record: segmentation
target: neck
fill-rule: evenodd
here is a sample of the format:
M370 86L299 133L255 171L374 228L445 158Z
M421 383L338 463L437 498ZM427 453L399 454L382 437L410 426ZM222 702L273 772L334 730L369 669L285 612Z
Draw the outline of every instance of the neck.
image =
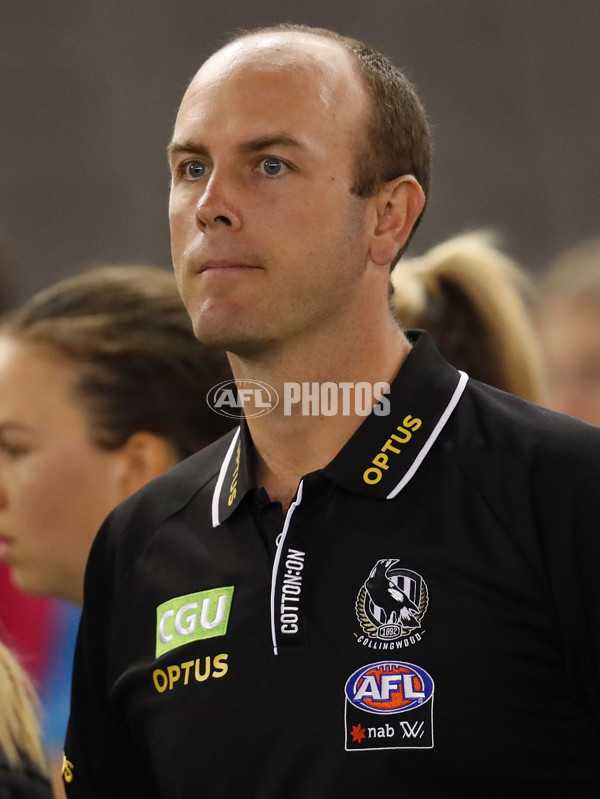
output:
M288 507L296 492L299 481L304 475L324 467L333 459L351 437L391 383L410 349L408 341L391 316L367 337L348 330L347 335L338 338L338 347L315 341L264 355L252 358L229 355L233 373L236 380L261 380L277 391L280 401L274 410L262 416L248 415L248 425L255 447L256 455L255 470L258 484L264 486L272 500L281 502L284 508Z

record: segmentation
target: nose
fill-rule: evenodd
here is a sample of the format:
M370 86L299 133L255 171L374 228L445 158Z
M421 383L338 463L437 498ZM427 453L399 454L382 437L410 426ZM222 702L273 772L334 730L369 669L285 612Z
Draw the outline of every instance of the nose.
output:
M237 231L241 226L241 218L239 212L235 210L233 187L225 185L224 179L219 177L214 172L198 200L196 207L196 215L198 223L203 230L221 227L226 227Z

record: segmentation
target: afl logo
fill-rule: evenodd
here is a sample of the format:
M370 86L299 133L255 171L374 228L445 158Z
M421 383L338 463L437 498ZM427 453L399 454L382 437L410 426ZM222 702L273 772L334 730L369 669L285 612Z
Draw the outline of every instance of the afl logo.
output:
M361 667L349 678L345 687L346 698L358 709L377 714L389 714L409 711L424 704L432 698L434 691L434 683L432 677L423 669L413 664L396 661L384 661Z
M399 567L399 559L381 559L376 563L359 592L356 603L357 617L362 629L369 638L385 641L393 641L421 630L421 620L427 609L428 603L428 593L425 581L418 573Z
M279 397L276 390L265 382L248 379L232 380L221 383L211 388L207 394L206 401L210 408L220 415L236 419L262 416L272 411L278 405Z

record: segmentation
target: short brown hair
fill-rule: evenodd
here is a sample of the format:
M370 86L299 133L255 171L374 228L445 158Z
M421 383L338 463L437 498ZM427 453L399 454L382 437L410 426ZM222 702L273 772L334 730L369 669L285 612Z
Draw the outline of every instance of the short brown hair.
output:
M212 386L229 378L231 374L225 354L208 348L196 340L172 274L157 268L145 266L114 266L93 269L59 282L37 294L1 321L0 334L49 348L75 365L78 373L74 397L87 412L91 439L103 449L118 449L137 431L146 431L165 437L180 459L191 454L232 429L231 421L214 413L207 405L206 396Z
M401 70L394 66L386 56L358 40L343 36L327 29L284 23L279 25L240 32L230 39L230 43L256 34L276 32L299 32L327 38L339 43L351 56L359 77L372 96L372 111L368 128L368 152L360 151L356 158L353 192L360 197L370 197L377 193L384 183L406 174L413 175L420 185L427 199L429 189L431 153L430 129L426 113L414 87ZM415 224L408 240L394 261L396 262L408 244L422 217L424 208Z

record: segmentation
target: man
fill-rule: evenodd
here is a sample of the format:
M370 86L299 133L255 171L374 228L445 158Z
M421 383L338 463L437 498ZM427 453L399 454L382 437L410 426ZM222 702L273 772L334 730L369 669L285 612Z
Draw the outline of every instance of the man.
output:
M239 385L267 384L284 399L267 414L256 393L239 430L181 465L121 506L103 525L89 562L64 773L69 797L385 797L588 797L600 795L597 658L599 537L597 531L598 433L472 381L442 360L425 336L404 337L387 308L389 268L408 240L424 206L428 169L427 123L411 85L386 60L359 44L322 31L283 28L245 34L204 63L184 96L169 149L172 177L170 212L174 263L180 290L199 339L227 348ZM333 415L330 385L347 392ZM357 398L368 384L368 418Z

